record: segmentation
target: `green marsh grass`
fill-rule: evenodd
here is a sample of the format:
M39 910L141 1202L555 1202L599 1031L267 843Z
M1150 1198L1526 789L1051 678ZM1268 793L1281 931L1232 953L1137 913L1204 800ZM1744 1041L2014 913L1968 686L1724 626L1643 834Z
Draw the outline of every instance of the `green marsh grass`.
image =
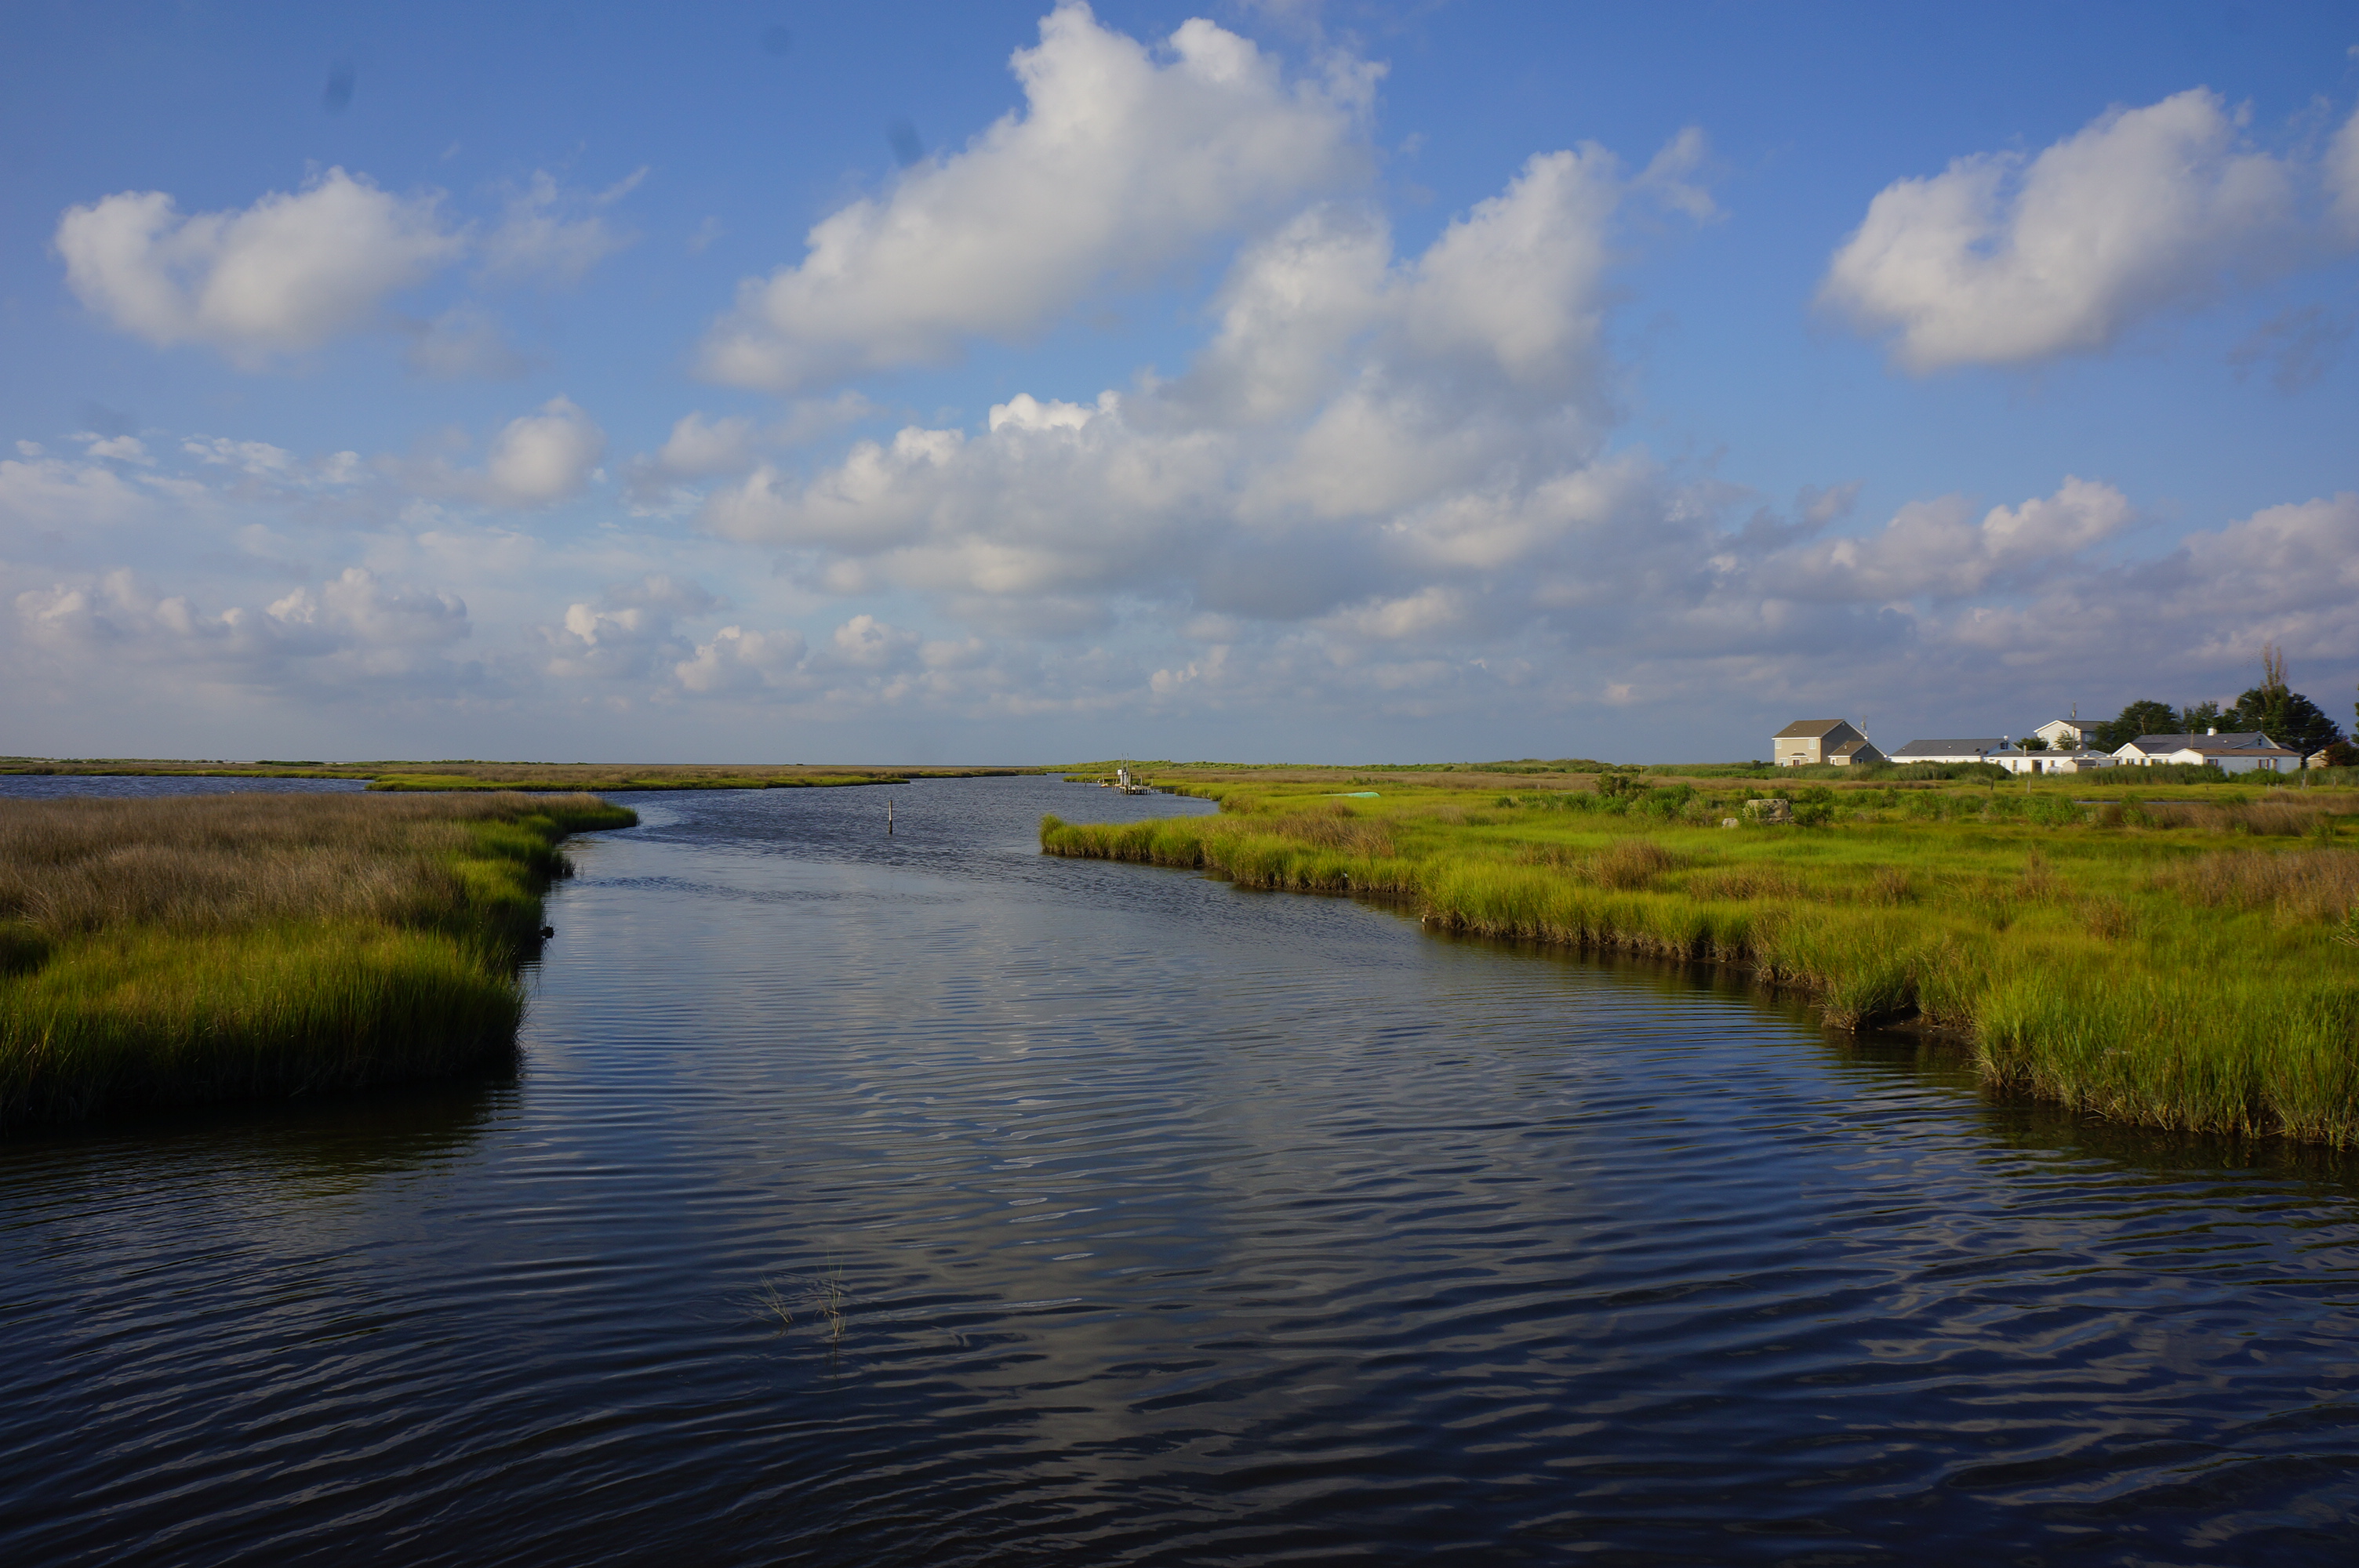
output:
M635 815L589 795L403 798L246 794L166 799L0 801L0 1130L153 1107L294 1096L446 1076L512 1052L522 1004L515 967L538 933L544 890L567 869L557 844L570 831L629 825Z
M2082 781L1756 781L1567 776L1541 788L1397 781L1374 801L1325 798L1336 778L1241 776L1207 771L1169 785L1221 802L1222 815L1090 827L1044 820L1046 851L1192 869L1256 887L1351 894L1412 907L1430 926L1494 937L1745 966L1766 982L1810 996L1838 1029L1905 1022L1970 1042L1980 1076L1992 1087L2151 1126L2281 1135L2343 1146L2359 1140L2359 795L2348 790L2222 787L2187 783L2076 800ZM1742 802L1774 792L1795 802L1795 827L1746 820Z

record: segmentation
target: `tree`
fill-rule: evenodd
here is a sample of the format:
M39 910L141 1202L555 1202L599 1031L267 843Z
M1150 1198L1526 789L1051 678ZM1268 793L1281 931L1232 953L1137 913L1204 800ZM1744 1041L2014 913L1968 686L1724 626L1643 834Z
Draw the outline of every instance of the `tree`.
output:
M2114 720L2092 727L2089 732L2098 749L2112 752L2144 734L2179 732L2179 716L2169 704L2151 699L2142 699L2128 704Z
M2290 691L2275 694L2259 687L2245 693L2229 717L2238 730L2259 730L2282 746L2307 753L2321 751L2343 738L2341 729L2306 696Z
M2190 735L2201 735L2211 730L2220 728L2224 718L2217 702L2207 699L2181 710L2173 725L2173 732Z
M2343 738L2339 727L2308 697L2290 689L2282 649L2271 644L2264 652L2264 679L2261 685L2243 694L2223 721L2238 729L2262 731L2279 744L2305 754L2323 750Z

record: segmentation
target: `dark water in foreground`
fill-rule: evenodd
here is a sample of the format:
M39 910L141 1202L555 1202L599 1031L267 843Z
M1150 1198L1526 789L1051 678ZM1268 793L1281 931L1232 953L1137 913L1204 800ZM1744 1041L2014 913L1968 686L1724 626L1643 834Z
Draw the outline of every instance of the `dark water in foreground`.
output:
M1387 912L1034 853L1038 813L1144 815L1190 807L1027 778L902 787L889 842L875 789L634 796L647 825L579 844L582 877L556 896L519 1075L467 1087L0 1146L0 1563L2347 1563L2359 1557L2359 1173L2345 1162L2143 1135L1981 1099L1962 1073L1902 1048L1837 1045L1793 1012L1700 979L1437 940Z

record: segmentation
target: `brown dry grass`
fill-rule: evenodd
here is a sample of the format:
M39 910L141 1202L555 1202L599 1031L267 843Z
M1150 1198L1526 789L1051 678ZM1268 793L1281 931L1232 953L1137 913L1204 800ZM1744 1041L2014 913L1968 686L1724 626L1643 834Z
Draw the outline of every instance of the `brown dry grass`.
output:
M2029 903L2049 903L2068 895L2071 890L2056 873L2044 856L2035 849L2027 853L2014 895L2018 900Z
M2242 805L2172 802L2119 807L2109 805L2098 812L2101 825L2119 825L2125 814L2133 819L2141 815L2148 826L2277 837L2299 837L2314 833L2321 820L2334 816L2327 800L2285 799Z
M1863 890L1862 895L1866 903L1886 906L1896 906L1916 902L1918 895L1912 881L1905 871L1894 867L1884 867L1877 870Z
M1391 829L1385 822L1357 817L1348 806L1339 801L1320 811L1263 820L1256 826L1260 831L1281 833L1295 842L1312 847L1373 857L1391 857L1397 853Z
M1647 888L1665 873L1686 865L1686 859L1652 839L1633 838L1617 840L1601 851L1588 854L1563 845L1553 844L1527 847L1519 857L1523 863L1546 865L1564 871L1591 885L1627 891Z
M2134 935L2136 928L2136 922L2131 910L2118 899L2100 898L2084 904L2083 923L2090 935L2109 941L2116 941Z
M2180 900L2203 906L2271 910L2293 919L2334 922L2348 919L2359 906L2359 854L2342 848L2272 852L2255 849L2219 851L2157 871L2153 886Z
M20 924L56 937L135 925L188 931L236 929L279 919L312 923L345 919L408 924L466 901L455 860L470 848L470 827L535 813L580 813L600 805L591 796L287 795L255 793L132 800L71 799L0 802L0 923Z

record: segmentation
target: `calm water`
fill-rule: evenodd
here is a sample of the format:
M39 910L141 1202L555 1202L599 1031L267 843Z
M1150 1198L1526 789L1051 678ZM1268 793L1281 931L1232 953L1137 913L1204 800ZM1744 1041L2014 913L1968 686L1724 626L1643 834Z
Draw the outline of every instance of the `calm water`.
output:
M457 1088L0 1146L0 1562L58 1563L2350 1563L2359 1544L2359 1171L2337 1160L2147 1136L1982 1099L1954 1065L1830 1042L1800 1014L1700 978L1438 940L1396 914L1341 901L1250 894L1178 872L1039 858L1038 815L1137 816L1193 806L1027 778L897 788L891 840L875 789L636 796L645 825L577 844L582 876L557 894L517 1076Z

